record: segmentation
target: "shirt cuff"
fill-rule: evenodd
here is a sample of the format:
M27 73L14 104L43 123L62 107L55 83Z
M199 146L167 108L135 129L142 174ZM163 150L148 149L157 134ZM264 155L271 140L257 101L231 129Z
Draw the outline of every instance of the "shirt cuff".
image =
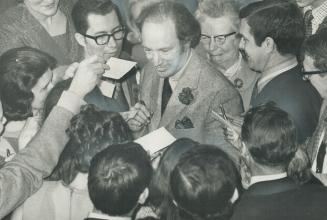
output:
M86 103L81 97L74 93L68 90L63 92L57 104L57 106L63 107L64 108L70 111L75 114L77 114L80 112L80 108L81 106L86 104Z

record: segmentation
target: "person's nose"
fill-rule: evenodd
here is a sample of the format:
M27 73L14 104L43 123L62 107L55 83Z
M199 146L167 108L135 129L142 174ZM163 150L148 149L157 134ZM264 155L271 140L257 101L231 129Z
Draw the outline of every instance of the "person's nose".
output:
M158 66L162 63L162 59L159 53L158 52L154 52L152 57L152 61L154 66Z
M239 48L240 50L244 50L245 46L245 43L243 38L241 38L239 44Z
M213 36L211 36L209 43L209 50L212 51L216 49L216 44L215 40Z
M117 46L117 41L111 36L106 46L112 48L116 48Z

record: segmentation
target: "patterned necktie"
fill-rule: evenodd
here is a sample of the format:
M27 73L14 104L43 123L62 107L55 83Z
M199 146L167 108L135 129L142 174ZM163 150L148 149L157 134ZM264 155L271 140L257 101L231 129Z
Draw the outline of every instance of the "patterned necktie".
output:
M169 78L165 78L164 81L163 89L162 94L162 101L161 110L161 114L162 116L165 110L169 100L172 94L172 89L169 82Z
M307 10L304 15L304 21L305 33L305 37L307 38L312 35L312 21L314 17L313 18L312 10Z

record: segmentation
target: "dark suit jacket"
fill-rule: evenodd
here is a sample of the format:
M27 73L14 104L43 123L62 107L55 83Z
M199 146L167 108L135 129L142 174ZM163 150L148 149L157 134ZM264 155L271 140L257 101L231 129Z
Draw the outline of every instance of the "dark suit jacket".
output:
M281 74L273 79L262 89L258 95L251 100L252 107L271 101L274 101L278 107L289 113L294 121L298 134L298 140L300 143L304 142L306 138L312 135L317 125L319 119L319 115L322 99L317 91L308 81L304 81L300 73L300 67L297 66Z
M327 189L320 185L305 185L300 187L298 186L288 178L277 180L257 183L253 185L246 191L244 193L234 207L234 213L231 220L306 220L325 219L327 216L327 210L326 206L327 198Z
M121 103L113 98L110 98L103 95L102 94L99 88L97 87L88 94L85 98L86 102L89 104L93 104L100 108L100 109L108 111L119 112L127 111L130 107L134 106L137 101L138 97L138 86L136 82L136 74L138 70L135 67L118 82L121 83L122 87L127 103ZM129 55L124 52L122 52L120 56L121 59L130 60L130 59Z

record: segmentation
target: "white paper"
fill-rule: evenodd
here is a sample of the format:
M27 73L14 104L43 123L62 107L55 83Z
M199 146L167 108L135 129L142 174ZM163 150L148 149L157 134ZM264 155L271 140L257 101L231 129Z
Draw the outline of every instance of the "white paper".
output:
M176 139L176 138L169 133L164 127L162 127L142 137L135 140L135 142L141 145L144 149L150 153L150 155L151 155L164 148L173 143Z
M103 76L106 77L113 79L117 79L116 80L120 79L134 67L137 63L132 61L129 61L113 57L111 57L107 62L107 64L110 68L111 69L104 72Z
M111 83L107 81L101 81L99 85L98 86L100 90L103 95L108 97L111 98L113 97L113 95L115 88L116 87L114 83Z

